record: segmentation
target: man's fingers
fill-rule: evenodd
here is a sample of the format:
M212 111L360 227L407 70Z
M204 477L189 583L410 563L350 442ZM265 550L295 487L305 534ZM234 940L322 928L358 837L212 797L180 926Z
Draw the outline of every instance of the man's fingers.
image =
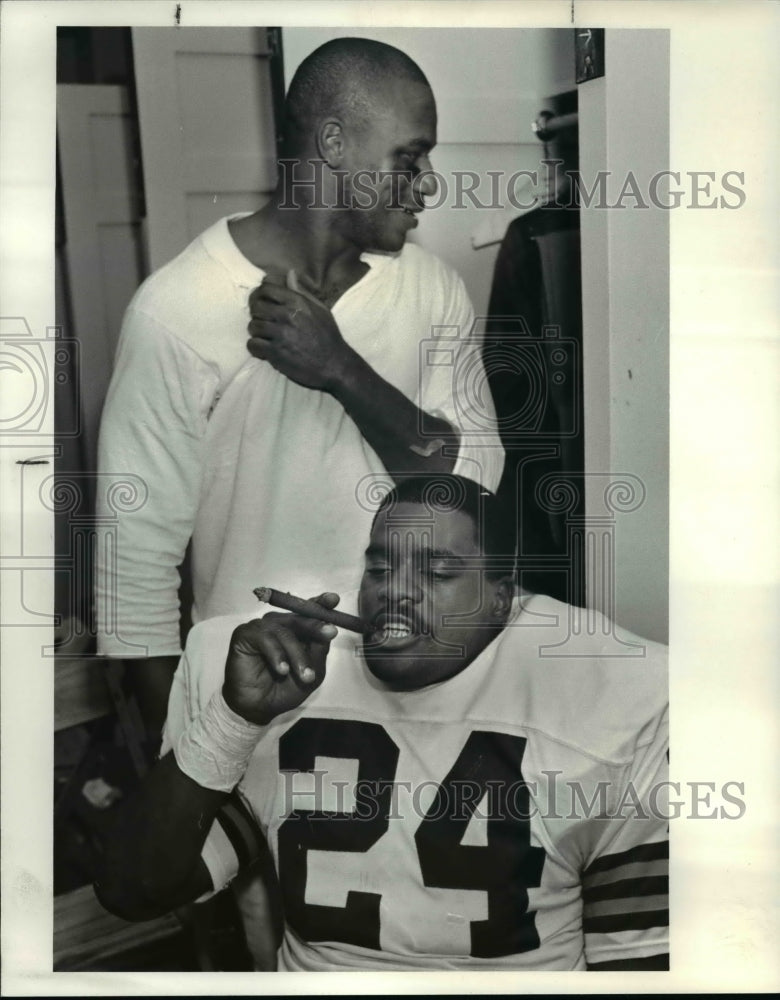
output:
M269 631L282 653L282 660L289 668L289 675L294 681L308 687L317 680L321 681L324 675L324 667L327 645L337 633L335 626L294 615L286 615L275 621Z
M273 302L269 300L261 299L257 299L250 304L250 322L264 321L269 322L283 323L288 321L291 314L291 310L290 306Z
M289 287L287 284L287 272L273 269L267 269L264 276L262 284L263 283L271 284L284 287Z
M257 318L251 321L248 325L247 329L251 337L256 338L262 338L270 341L280 332L280 328L278 324L270 320Z
M242 672L247 680L256 673L260 665L277 677L282 677L289 673L289 668L283 648L272 631L262 628L261 620L257 619L246 623L235 630L231 639L231 654L240 659L244 666Z
M226 702L238 715L264 726L272 718L301 704L324 680L326 669L325 664L329 641L337 633L334 626L288 614L271 612L260 619L254 619L238 627L233 633L226 663L223 690Z
M247 349L252 356L265 361L269 360L270 354L270 341L257 337L253 337L247 341Z
M262 360L271 360L272 351L284 340L284 329L278 324L261 320L253 320L248 326L249 338L247 342L247 348L250 354Z
M262 631L259 626L259 621L252 621L238 627L231 637L228 663L232 663L234 668L234 680L241 686L254 688L259 682L264 672L276 679L282 679L289 671L289 667L286 663L284 651L271 633Z
M323 304L316 296L313 290L303 283L301 278L292 270L288 273L287 284L289 288L319 308L323 308Z
M253 673L251 665L256 663L255 670L264 667L277 679L283 679L289 676L298 681L309 684L315 678L316 670L307 647L310 643L327 645L337 632L335 626L292 615L273 613L261 619L256 619L246 623L235 630L231 640L231 653L245 663L248 673Z
M271 632L260 633L257 643L257 650L269 672L277 679L283 679L289 675L291 670L290 658L286 647L278 634Z
M246 629L246 642L250 644L256 641L254 637L270 633L280 637L286 632L290 632L302 643L316 643L326 645L337 635L336 626L313 619L285 612L272 612L259 619L255 619L238 628L234 634L234 643L236 634Z
M336 626L310 618L297 615L289 615L296 634L300 640L309 643L328 644L337 634Z
M283 650L290 667L290 676L297 682L308 687L317 677L310 655L305 645L290 630L283 630L276 636Z
M340 594L333 592L325 592L315 597L311 598L311 600L329 609L335 608L338 604L340 600Z
M300 283L300 279L294 281L292 285L281 283L276 276L272 282L267 276L261 285L254 289L250 294L248 299L250 310L257 308L273 306L282 306L289 310L301 309L307 302L321 310L326 308L313 291Z
M266 279L263 283L251 292L249 298L250 309L254 303L265 302L281 305L289 306L293 304L298 295L283 284L278 284L274 282L270 282Z

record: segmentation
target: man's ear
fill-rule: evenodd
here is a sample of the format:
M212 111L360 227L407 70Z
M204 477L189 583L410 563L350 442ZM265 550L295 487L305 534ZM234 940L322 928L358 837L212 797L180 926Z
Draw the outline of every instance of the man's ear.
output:
M510 614L515 590L514 583L511 576L504 576L498 580L494 587L493 597L491 603L491 613L494 618L501 621L505 621Z
M318 154L332 169L340 166L344 154L345 146L343 128L341 122L333 118L323 123L317 135L317 148Z

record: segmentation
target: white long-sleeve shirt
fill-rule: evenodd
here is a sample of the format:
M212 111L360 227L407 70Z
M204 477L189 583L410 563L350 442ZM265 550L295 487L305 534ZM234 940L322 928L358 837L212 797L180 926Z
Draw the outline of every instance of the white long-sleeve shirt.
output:
M247 353L248 296L266 274L239 252L223 218L141 286L127 309L101 425L97 509L103 522L96 569L99 651L110 656L179 654L178 568L192 536L193 620L255 609L254 586L302 587L307 594L355 589L375 505L391 483L383 464L340 404L328 393L302 387ZM495 427L495 415L474 329L474 312L462 281L452 268L410 243L397 255L363 254L370 270L337 301L332 311L344 339L383 377L424 411L441 416L462 432L455 471L496 489L505 459ZM136 504L116 504L116 484L130 479L139 493Z

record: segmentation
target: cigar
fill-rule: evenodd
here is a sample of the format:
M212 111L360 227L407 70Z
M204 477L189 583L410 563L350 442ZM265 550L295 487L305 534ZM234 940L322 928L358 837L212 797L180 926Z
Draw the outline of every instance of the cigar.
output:
M340 628L360 634L365 634L369 627L361 618L338 611L326 608L315 601L304 599L266 587L259 587L252 590L259 601L278 608L334 625Z

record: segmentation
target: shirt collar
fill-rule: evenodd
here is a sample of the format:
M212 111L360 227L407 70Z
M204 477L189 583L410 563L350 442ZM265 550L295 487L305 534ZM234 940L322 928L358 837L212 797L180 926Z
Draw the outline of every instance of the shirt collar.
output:
M237 247L230 233L228 226L229 221L249 216L252 212L239 212L222 218L202 233L201 239L205 248L210 256L225 266L238 286L250 290L255 288L262 282L266 272L249 261ZM365 252L360 255L360 260L368 264L372 271L377 271L399 256L402 251L396 253Z

